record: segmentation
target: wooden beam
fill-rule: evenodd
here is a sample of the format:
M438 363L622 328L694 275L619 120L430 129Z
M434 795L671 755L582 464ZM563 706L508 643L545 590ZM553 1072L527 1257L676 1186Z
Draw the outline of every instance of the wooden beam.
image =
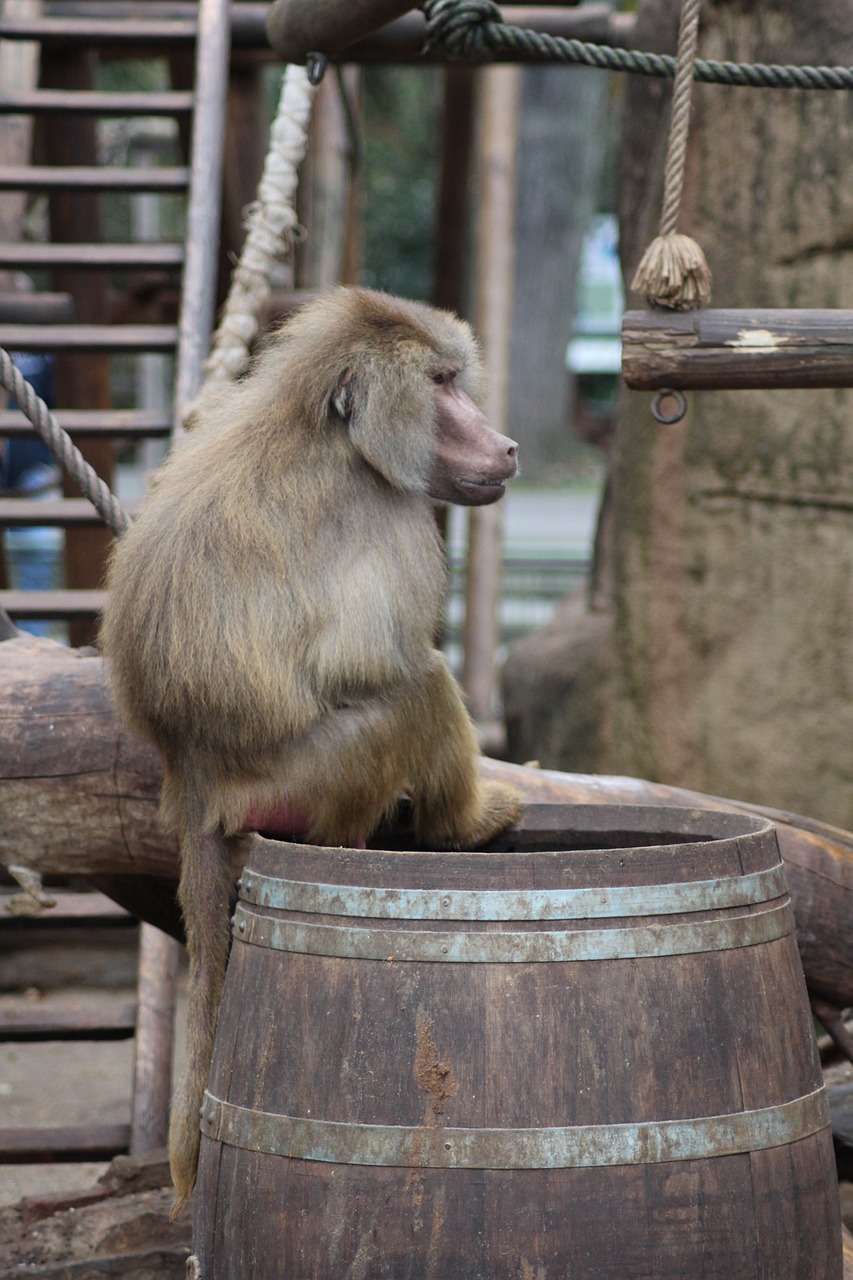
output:
M632 311L625 313L622 330L622 372L628 387L639 390L756 389L853 387L853 310L757 310L713 309L690 312Z

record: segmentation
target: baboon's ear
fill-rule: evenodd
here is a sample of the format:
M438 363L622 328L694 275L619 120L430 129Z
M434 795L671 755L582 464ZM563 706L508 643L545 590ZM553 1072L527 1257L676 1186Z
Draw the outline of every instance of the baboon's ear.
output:
M389 362L383 366L359 371L341 388L350 411L347 418L350 440L362 457L392 485L409 492L426 493L434 454L436 417L432 383L414 363Z
M334 410L344 422L349 422L352 415L354 399L353 375L349 369L345 369L339 376L331 397L331 404Z

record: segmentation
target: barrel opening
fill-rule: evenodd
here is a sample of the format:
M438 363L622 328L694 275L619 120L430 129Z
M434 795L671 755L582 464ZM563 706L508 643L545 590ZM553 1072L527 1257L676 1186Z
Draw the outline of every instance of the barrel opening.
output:
M746 836L770 825L764 820L745 815L709 810L674 809L660 806L629 806L573 805L540 803L530 805L525 809L520 825L483 846L464 848L459 852L514 853L538 853L607 850L634 850L640 848L693 845ZM406 851L429 852L429 848L415 841L412 805L404 800L393 815L368 842L368 848L379 851Z

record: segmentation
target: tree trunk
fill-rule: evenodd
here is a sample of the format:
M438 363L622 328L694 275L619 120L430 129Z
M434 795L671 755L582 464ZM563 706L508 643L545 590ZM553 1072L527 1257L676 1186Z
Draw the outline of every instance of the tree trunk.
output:
M626 391L623 397L614 472L615 511L613 684L608 768L800 811L848 826L853 822L853 627L853 399L849 390L691 392L686 420L677 426L661 427L651 418L649 394ZM714 274L714 307L850 307L853 296L853 194L848 175L853 139L853 116L847 94L697 86L689 146L685 200L680 226L703 246ZM724 0L704 10L700 55L742 61L849 64L853 61L853 10L841 0L758 0L750 5ZM658 227L670 86L636 78L628 85L622 155L621 226L627 279ZM647 0L637 17L636 44L642 48L673 49L679 5L673 0Z

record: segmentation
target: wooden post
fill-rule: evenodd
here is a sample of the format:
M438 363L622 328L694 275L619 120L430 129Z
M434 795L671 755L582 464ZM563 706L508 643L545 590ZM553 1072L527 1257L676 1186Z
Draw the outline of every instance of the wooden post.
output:
M177 941L150 924L142 923L140 933L137 1022L134 1059L130 1154L138 1155L166 1145L171 1078L176 982L181 946Z
M222 192L223 149L230 45L230 30L226 0L200 0L195 69L195 102L191 157L193 179L187 215L186 242L187 251L183 277L179 321L179 345L174 402L175 432L180 434L184 413L201 387L203 363L209 352L213 330L216 292L216 273L211 270L211 255L215 254L219 239Z
M353 283L357 269L353 221L357 217L353 146L347 119L348 104L343 97L346 92L349 104L357 103L360 90L360 71L356 68L344 68L343 84L333 75L327 75L318 88L311 117L309 144L301 172L299 203L300 220L311 230L307 240L298 247L296 284L308 290L321 290L339 283Z
M495 67L482 70L479 84L477 154L478 205L476 235L474 324L483 342L488 379L485 412L497 430L505 430L507 411L507 371L511 324L515 220L515 154L520 77L517 67ZM502 512L500 504L470 510L469 521L468 571L462 681L474 719L486 727L495 719L496 660L502 552Z
M432 301L437 306L460 312L464 310L464 290L466 278L468 195L473 136L475 69L464 65L450 65L444 71L444 96L441 141L441 167L435 239L435 262L432 295Z

